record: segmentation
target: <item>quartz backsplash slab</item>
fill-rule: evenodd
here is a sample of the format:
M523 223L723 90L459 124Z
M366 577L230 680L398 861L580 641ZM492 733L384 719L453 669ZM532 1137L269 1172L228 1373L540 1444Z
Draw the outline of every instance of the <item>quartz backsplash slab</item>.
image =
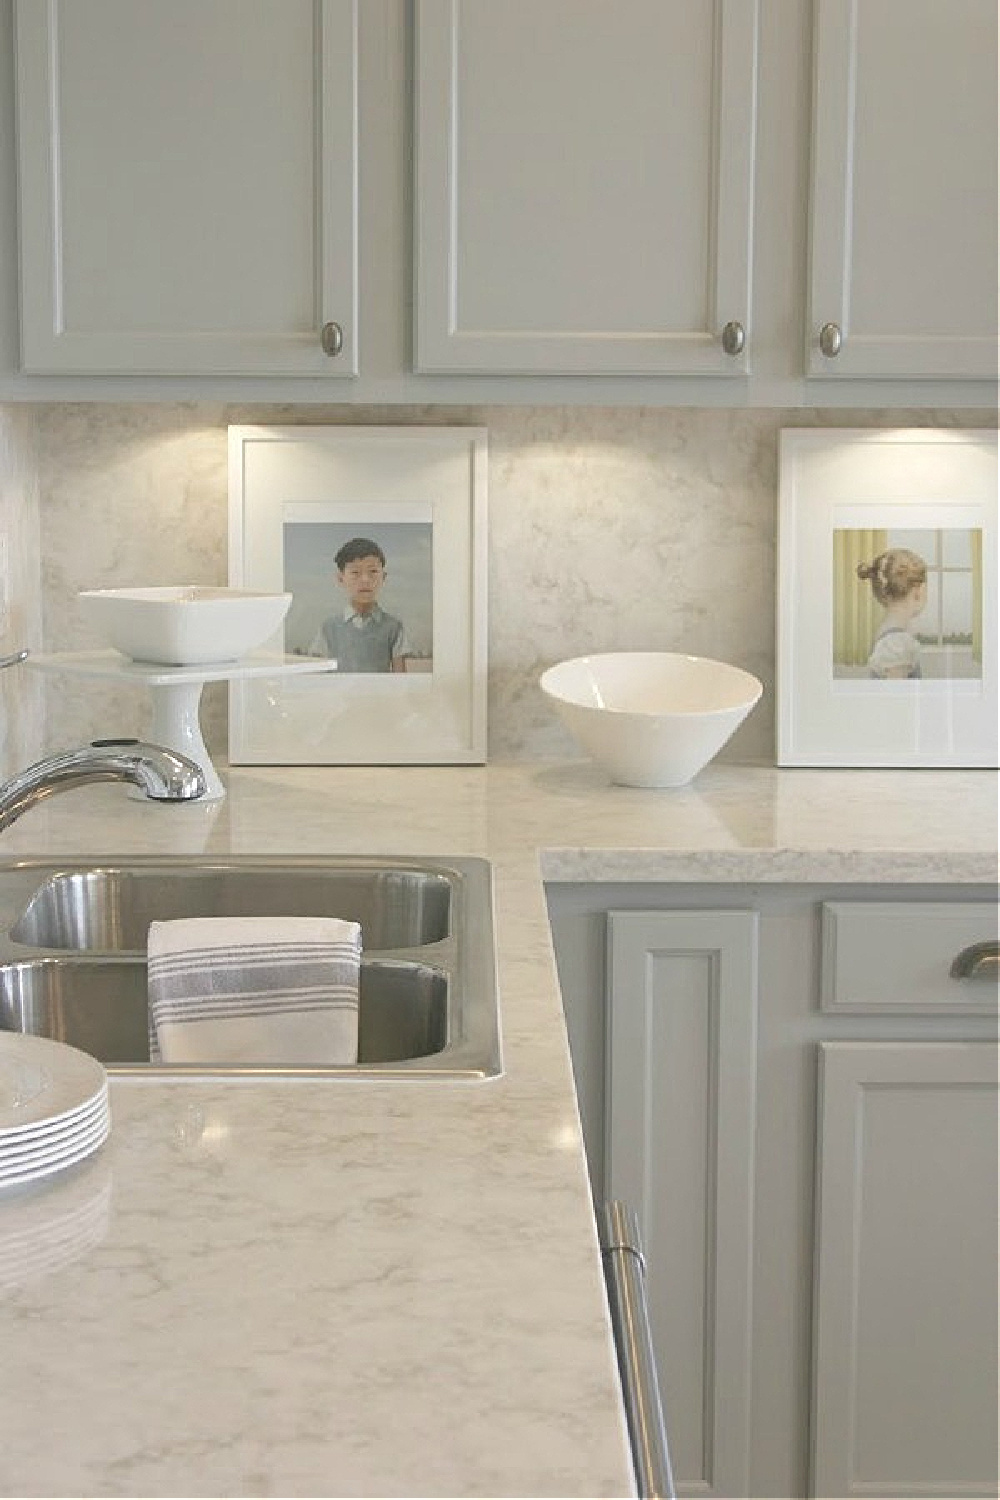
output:
M10 655L26 647L38 649L42 641L40 570L38 468L35 447L35 426L30 409L0 406L0 656ZM9 776L37 755L43 736L43 688L39 680L21 665L0 671L0 780Z
M0 423L33 441L43 626L45 651L88 649L103 645L84 626L76 596L81 588L227 581L227 427L231 423L475 424L489 431L489 754L492 759L540 759L578 754L536 685L541 671L560 658L593 651L632 649L678 650L724 658L762 678L765 696L723 753L728 761L774 761L774 616L778 434L783 426L983 425L982 413L724 410L687 408L242 406L202 403L162 404L54 403L0 411ZM44 738L49 749L97 734L148 732L150 709L142 691L59 676L45 683ZM210 751L225 754L227 698L222 684L205 689L202 724ZM9 503L11 457L0 449L0 492ZM21 585L20 607L30 612L31 580Z

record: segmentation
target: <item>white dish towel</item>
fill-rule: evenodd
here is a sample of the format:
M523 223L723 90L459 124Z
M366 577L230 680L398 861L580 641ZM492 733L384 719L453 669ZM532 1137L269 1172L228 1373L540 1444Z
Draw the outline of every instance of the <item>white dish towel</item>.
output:
M361 933L359 923L333 918L290 917L272 918L240 917L152 921L147 940L150 1060L165 1063L231 1063L297 1065L339 1065L357 1062Z

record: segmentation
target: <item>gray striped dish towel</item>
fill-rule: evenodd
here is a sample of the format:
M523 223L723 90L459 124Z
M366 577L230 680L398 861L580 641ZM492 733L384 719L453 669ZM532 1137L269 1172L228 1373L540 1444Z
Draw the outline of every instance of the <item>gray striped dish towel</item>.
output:
M154 1063L341 1064L357 1062L361 935L359 923L334 918L288 917L275 918L238 917L183 919L151 922L147 943L150 1056Z

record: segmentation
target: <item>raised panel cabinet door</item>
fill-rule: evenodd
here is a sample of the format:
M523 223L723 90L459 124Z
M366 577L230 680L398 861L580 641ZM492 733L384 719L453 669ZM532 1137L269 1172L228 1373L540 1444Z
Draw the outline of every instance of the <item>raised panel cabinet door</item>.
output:
M29 0L15 0L22 369L30 373L301 375L357 374L356 258L357 0Z
M997 1046L986 1041L963 1043L827 1043L820 1046L817 1229L815 1261L812 1494L819 1496L995 1496L997 1492Z
M416 366L423 372L743 375L748 367L757 26L756 0L416 0Z
M810 376L997 378L997 0L816 0L807 367Z
M746 911L611 912L608 916L606 1135L606 1194L625 1201L638 1212L647 1266L647 1289L662 1401L677 1490L680 1495L739 1496L750 1494L750 1379L758 917Z

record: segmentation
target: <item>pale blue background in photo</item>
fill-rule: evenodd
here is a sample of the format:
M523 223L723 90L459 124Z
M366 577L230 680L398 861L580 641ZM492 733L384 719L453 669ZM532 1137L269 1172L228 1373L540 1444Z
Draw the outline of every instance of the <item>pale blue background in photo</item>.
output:
M377 523L361 519L357 523L311 522L285 522L283 526L283 586L294 595L285 623L285 651L292 653L305 652L324 619L344 609L348 598L338 582L334 557L341 546L354 537L364 536L378 543L386 557L387 578L378 602L386 611L401 620L413 649L420 655L432 655L432 522Z

